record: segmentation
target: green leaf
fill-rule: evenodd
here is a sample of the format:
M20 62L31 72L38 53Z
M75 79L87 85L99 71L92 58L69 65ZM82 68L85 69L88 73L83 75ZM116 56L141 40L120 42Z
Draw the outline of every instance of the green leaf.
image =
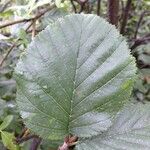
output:
M4 110L6 107L6 102L4 100L0 99L0 116L2 116L4 112Z
M13 120L13 116L11 115L7 115L9 116L5 117L1 125L0 126L0 130L4 130L8 125L9 127L9 125L12 121Z
M150 56L149 55L141 54L138 59L144 63L145 64L150 64Z
M14 91L16 91L16 84L14 80L10 79L5 79L7 80L0 80L0 95L3 99L7 100L8 98L8 100L12 99ZM13 58L14 60L14 57Z
M10 150L19 150L19 146L15 145L14 142L15 137L14 137L13 133L9 133L9 132L4 131L2 132L1 133L2 141L5 147L9 149Z
M117 116L115 122L112 127L108 130L108 132L103 135L96 136L88 139L81 140L76 147L76 150L92 150L90 149L99 150L128 150L126 149L135 150L146 150L150 149L150 104L148 101L146 104L140 103L133 104L133 103L127 105L123 111L118 115Z
M51 0L42 0L37 2L36 0L30 0L28 4L28 10L29 8L28 13L29 14L34 10L41 6L46 5L44 4L49 4L53 1Z
M16 14L13 16L18 16L22 17L27 18L29 17L27 13L28 13L28 9L29 9L28 5L14 5L10 7L7 9L14 12L12 13Z
M55 5L59 8L61 4L62 0L55 0Z
M51 23L52 23L57 20L57 19L65 16L68 15L67 11L63 10L65 9L57 8L53 8L53 9L45 14L43 18L43 22L44 26L46 26L50 24Z
M29 38L27 34L24 29L21 28L19 31L19 35L18 36L20 40L20 43L24 45L26 48L29 42Z
M0 12L0 18L7 18L13 15L13 11L11 10L5 10L7 11Z
M35 38L28 48L26 53L23 54L15 70L15 76L18 88L17 95L17 102L23 118L26 125L37 134L45 138L48 138L52 140L61 139L70 133L74 134L80 137L90 137L106 130L112 125L113 117L123 105L129 97L131 92L133 80L134 80L136 69L134 61L131 55L125 40L119 33L116 28L105 21L105 20L94 15L68 15L52 24L51 24Z
M29 14L32 10L32 9L36 3L36 0L30 0L28 4L29 12Z
M40 0L42 1L38 1L31 9L32 11L38 8L39 7L40 7L46 4L49 4L53 1L51 0Z

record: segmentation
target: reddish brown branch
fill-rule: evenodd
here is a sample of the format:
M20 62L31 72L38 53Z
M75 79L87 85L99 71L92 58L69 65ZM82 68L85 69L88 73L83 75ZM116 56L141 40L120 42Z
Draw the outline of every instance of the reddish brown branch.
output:
M124 6L124 1L122 0L120 1L121 5L120 3L121 7L121 10L120 21L123 17L125 7Z
M84 9L85 5L88 1L89 0L74 0L80 5L80 9L78 13L81 13Z
M77 2L78 2L80 5L85 3L89 0L74 0Z
M37 150L42 140L42 139L38 137L34 137L36 138L33 138L32 145L31 143L30 150Z
M16 137L15 142L18 144L20 144L31 139L38 136L34 135L30 135L30 130L29 129L25 127L24 129L23 127L21 134L17 136L19 137Z
M11 52L16 46L16 43L14 43L10 48L0 63L0 68L2 66L4 62L7 58L8 56Z
M17 138L19 138L23 137L26 132L27 130L28 132L28 128L24 127L26 128L23 128L20 134Z
M76 136L72 136L71 135L67 136L64 140L64 141L63 145L58 148L58 150L68 150L74 148L77 143L78 137Z
M110 23L117 26L118 25L119 13L119 0L108 0L108 18Z
M125 9L123 15L122 19L123 17L120 31L121 34L124 34L127 23L129 13L132 1L133 0L128 0L126 4L126 5Z
M100 13L101 3L101 0L98 0L97 3L97 14L99 17Z
M79 13L83 12L84 8L84 4L82 4L80 5L80 9Z
M36 135L32 135L28 134L30 133L30 130L26 128L24 128L21 134L16 138L15 142L18 144L20 144L29 140L32 139L32 143L30 147L30 150L37 150L39 145L40 145L42 139L38 136Z
M71 3L75 13L77 13L77 11L76 7L74 3L74 0L70 0Z
M20 144L24 142L34 138L38 138L38 136L34 135L27 135L29 136L21 137L17 138L16 141L17 144Z
M30 147L30 150L37 150L39 145L40 145L42 139L38 136L36 135L31 135L29 134L30 130L26 128L24 129L23 129L22 133L16 138L15 142L18 144L20 144L27 141L32 139L32 143Z
M132 50L138 47L138 46L146 44L150 42L150 34L147 34L147 35L141 38L136 39L135 38L134 43L130 48Z
M28 18L30 19L21 19L9 22L5 23L1 25L0 24L0 29L5 28L5 27L17 24L25 22L28 22L34 19L32 18Z
M33 20L32 31L32 41L35 36L36 34L36 20Z
M150 11L145 11L141 13L139 20L137 23L135 32L134 37L134 39L136 39L138 32L138 30L142 21L144 16L150 13Z

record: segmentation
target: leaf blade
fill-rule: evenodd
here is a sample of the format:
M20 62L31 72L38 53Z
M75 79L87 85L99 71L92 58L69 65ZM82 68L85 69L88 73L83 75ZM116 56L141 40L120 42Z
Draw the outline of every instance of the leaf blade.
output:
M9 116L5 117L3 121L0 125L0 130L5 130L3 129L7 128L7 125L8 127L11 122L12 122L13 118L13 115L7 115Z
M53 139L51 140L61 139L70 133L74 134L80 137L87 137L98 134L106 130L111 125L114 116L130 95L136 71L134 60L130 55L127 44L124 39L114 27L106 22L105 20L93 15L69 15L48 26L45 30L38 35L28 48L27 53L22 56L17 66L15 76L18 87L18 91L17 102L21 111L28 113L25 119L25 122L27 126L43 137ZM123 50L124 55L121 54ZM117 107L113 107L114 104ZM97 118L96 120L93 116Z
M20 149L18 145L15 145L13 140L16 138L14 137L13 133L5 132L7 131L2 131L1 134L2 139L4 146L11 150L19 150Z
M100 135L92 139L83 140L78 146L77 144L76 150L81 149L85 150L84 149L88 150L92 148L96 150L101 149L101 150L106 149L110 149L114 150L121 149L137 149L135 150L145 149L145 150L150 148L149 142L150 142L149 138L150 136L149 132L150 130L150 121L149 117L150 113L149 109L150 105L149 103L144 104L137 102L135 103L137 104L131 103L130 103L125 107L123 111L120 112L117 116L113 125L108 131L108 132L103 135Z

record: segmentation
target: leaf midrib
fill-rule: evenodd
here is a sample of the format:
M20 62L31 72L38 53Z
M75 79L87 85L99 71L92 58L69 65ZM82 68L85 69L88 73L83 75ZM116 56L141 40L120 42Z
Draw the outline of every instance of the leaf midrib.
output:
M70 101L70 112L68 124L67 129L68 127L68 133L70 134L71 133L70 128L71 130L70 125L72 118L72 108L73 100L75 92L76 81L77 71L78 60L79 54L81 43L82 31L83 33L82 29L83 31L83 24L84 18L82 15L81 28L79 41L79 45L77 51L76 63L75 67L74 80L74 86L72 94L72 97ZM79 23L80 25L79 19L78 21L78 17L77 20Z

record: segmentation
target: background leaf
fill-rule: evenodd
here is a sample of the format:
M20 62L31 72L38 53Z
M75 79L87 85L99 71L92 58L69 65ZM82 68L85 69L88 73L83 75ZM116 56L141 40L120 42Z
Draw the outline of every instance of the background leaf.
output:
M52 23L58 19L59 18L60 18L65 16L69 13L63 9L59 8L53 8L50 12L46 13L43 18L43 24L45 27L51 23Z
M5 106L6 108L6 102L4 100L0 99L0 116L2 116L4 112Z
M32 11L41 6L44 6L45 4L49 4L53 1L51 0L40 0L42 1L38 1L34 6L30 8Z
M1 125L0 126L0 130L4 130L11 122L13 120L13 116L11 115L7 115L9 116L5 117Z
M1 133L2 141L5 147L6 147L10 150L19 150L19 146L18 146L14 144L15 140L14 142L15 137L14 137L13 133L5 132L7 131L2 131Z
M55 3L58 8L60 7L62 0L55 0Z
M70 15L63 18L50 25L42 32L38 35L28 48L27 52L23 54L17 66L15 76L18 88L17 98L17 102L20 109L21 113L26 112L24 119L27 126L36 133L45 138L54 139L63 139L65 135L71 133L81 137L90 137L99 133L107 130L112 124L113 117L128 98L129 98L131 91L136 69L133 58L131 56L124 38L119 34L115 27L106 22L105 20L94 15Z

